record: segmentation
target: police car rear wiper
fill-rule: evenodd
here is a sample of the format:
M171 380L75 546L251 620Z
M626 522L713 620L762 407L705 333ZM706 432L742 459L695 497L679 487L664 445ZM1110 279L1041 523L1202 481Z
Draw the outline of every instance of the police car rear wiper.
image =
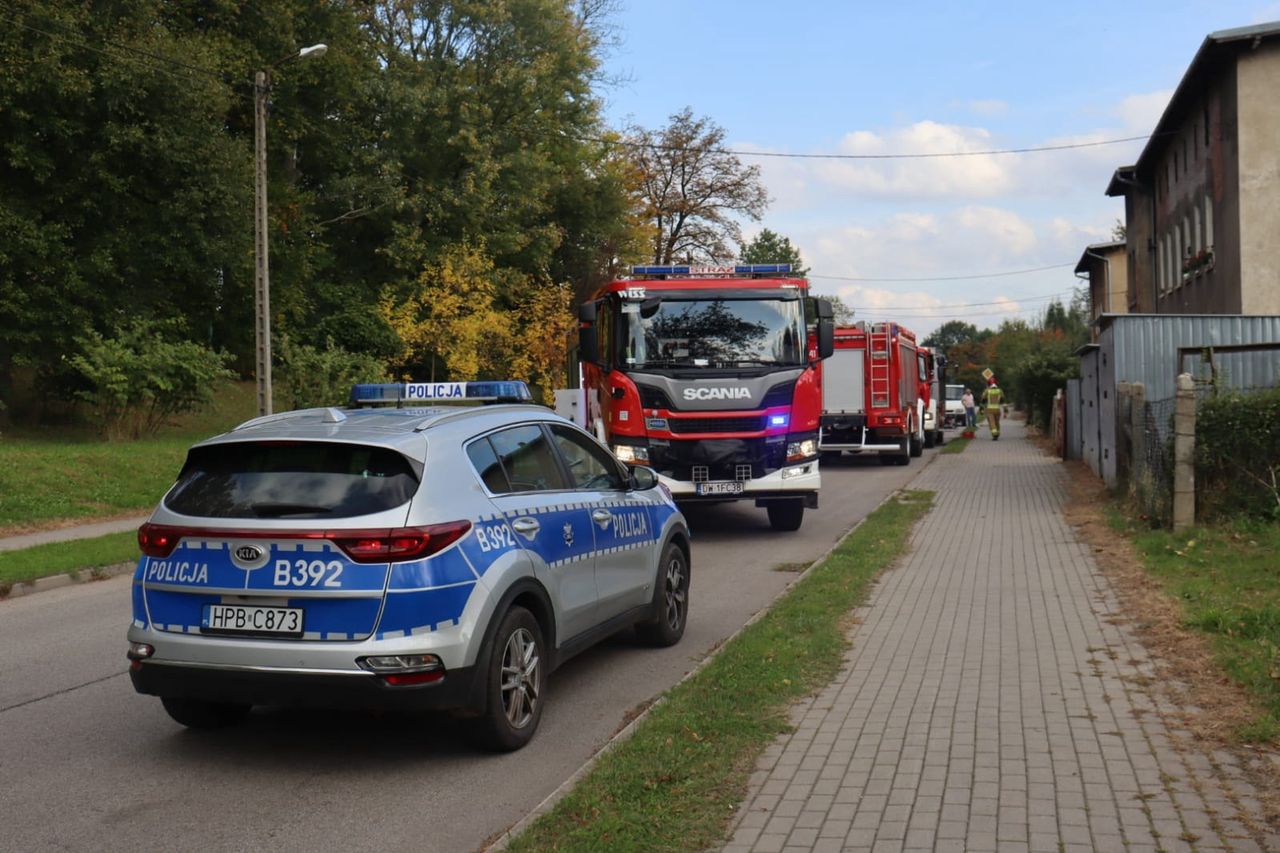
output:
M258 517L281 517L289 515L306 514L327 514L333 511L331 507L292 503L261 502L252 504L251 508Z

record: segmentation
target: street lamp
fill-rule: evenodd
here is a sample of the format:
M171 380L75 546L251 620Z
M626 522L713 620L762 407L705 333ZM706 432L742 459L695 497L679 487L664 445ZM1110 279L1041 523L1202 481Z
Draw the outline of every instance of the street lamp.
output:
M317 44L302 49L287 56L255 74L255 278L256 376L259 415L271 414L273 410L272 400L270 307L269 290L269 253L267 207L266 132L267 101L271 86L271 72L278 66L292 60L323 56L327 49L326 44Z

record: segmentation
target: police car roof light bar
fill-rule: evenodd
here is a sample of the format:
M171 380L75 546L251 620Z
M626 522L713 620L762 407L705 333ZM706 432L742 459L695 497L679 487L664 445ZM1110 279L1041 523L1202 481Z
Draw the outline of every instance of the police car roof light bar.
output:
M526 382L513 380L497 381L358 384L352 387L350 404L357 407L393 403L399 406L405 403L415 404L466 403L528 403L533 399Z

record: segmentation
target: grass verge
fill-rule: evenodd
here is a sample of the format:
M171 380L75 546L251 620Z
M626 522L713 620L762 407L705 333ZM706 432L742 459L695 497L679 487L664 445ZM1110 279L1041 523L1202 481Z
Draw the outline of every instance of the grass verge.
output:
M1108 514L1109 525L1125 533L1141 555L1147 570L1180 606L1184 625L1208 638L1214 659L1221 669L1257 700L1259 712L1236 730L1235 736L1242 741L1275 743L1280 737L1280 573L1276 572L1280 551L1280 524L1239 523L1195 528L1185 531L1150 530L1133 522L1114 507Z
M94 568L126 562L136 562L139 553L136 534L133 530L94 538L47 544L11 551L0 551L0 588L42 577L89 568Z
M957 437L948 440L946 444L938 451L943 454L955 454L963 452L968 445L975 439L961 437Z
M227 384L211 408L181 417L163 428L156 438L119 442L106 442L88 428L25 428L17 426L7 431L0 448L0 531L18 532L52 526L54 522L71 519L95 519L151 510L176 477L192 442L224 431L253 416L256 405L256 386L251 382Z
M794 701L831 682L849 645L845 634L851 609L864 599L870 580L906 550L909 531L932 505L933 492L912 491L901 494L876 510L822 563L779 599L763 618L744 629L699 673L673 688L631 737L601 758L590 774L548 813L511 841L508 851L595 850L696 851L722 844L736 806L743 800L757 757L774 738L788 729L787 710Z

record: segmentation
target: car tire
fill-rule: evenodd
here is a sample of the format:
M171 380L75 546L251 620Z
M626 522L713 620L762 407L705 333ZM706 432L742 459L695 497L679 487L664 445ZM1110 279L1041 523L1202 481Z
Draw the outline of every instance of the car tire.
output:
M945 446L945 434L943 430L940 429L935 431L934 436L934 447L940 447Z
M798 530L802 524L805 509L804 504L801 500L785 500L768 504L767 511L770 524L773 530L790 532Z
M537 621L527 609L516 606L507 611L494 634L483 673L486 704L483 712L475 717L464 720L464 730L469 740L478 747L495 752L510 752L525 746L534 736L543 710L546 675L545 654L542 631Z
M252 706L248 704L222 703L196 699L175 697L160 697L165 711L174 721L188 728L199 730L216 730L235 726L243 722L251 711Z
M652 619L636 624L636 634L640 641L648 645L666 647L674 645L682 638L687 621L689 604L690 570L688 561L683 550L676 543L669 543L663 553L655 586Z
M924 437L924 448L931 449L935 446L935 439L936 433L932 430L926 430Z

